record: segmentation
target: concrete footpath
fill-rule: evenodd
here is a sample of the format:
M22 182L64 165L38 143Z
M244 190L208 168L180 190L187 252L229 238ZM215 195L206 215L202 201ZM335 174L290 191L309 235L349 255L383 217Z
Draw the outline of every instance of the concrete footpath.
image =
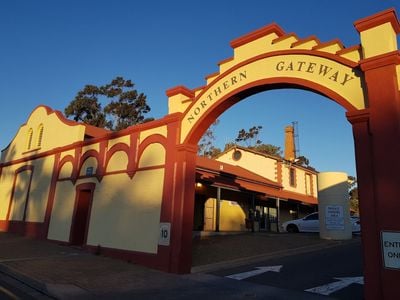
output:
M33 299L177 299L297 299L330 299L327 297L309 293L283 289L220 277L205 273L211 271L268 258L337 246L346 242L324 241L319 239L317 235L248 233L235 235L198 237L194 238L192 274L183 275L169 274L123 261L90 254L79 249L45 241L39 241L13 234L0 232L0 278L7 278L17 283L20 289L26 288L25 292Z

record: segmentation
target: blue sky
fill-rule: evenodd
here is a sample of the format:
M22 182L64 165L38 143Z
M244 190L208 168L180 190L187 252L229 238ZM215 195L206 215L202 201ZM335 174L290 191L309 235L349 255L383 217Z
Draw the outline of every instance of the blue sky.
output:
M400 14L400 4L397 0L279 1L248 0L158 1L130 1L124 0L94 1L42 1L0 1L0 34L1 38L0 57L0 149L6 147L22 124L36 106L43 104L62 111L74 97L77 92L87 84L103 85L118 75L132 80L139 91L146 94L152 110L148 116L159 118L167 114L167 98L164 91L179 84L194 88L204 85L206 76L218 70L217 63L233 54L229 44L231 40L276 21L287 33L294 32L302 39L314 34L323 42L339 38L347 48L359 43L359 36L353 25L354 21L392 7ZM343 171L355 176L355 167L352 132L341 107L327 98L306 91L285 89L265 92L248 98L234 106L222 115L220 123L216 129L217 147L233 140L241 128L247 129L255 125L264 126L260 137L263 142L283 146L283 127L293 121L298 121L300 141L300 154L307 156L314 167L321 171Z

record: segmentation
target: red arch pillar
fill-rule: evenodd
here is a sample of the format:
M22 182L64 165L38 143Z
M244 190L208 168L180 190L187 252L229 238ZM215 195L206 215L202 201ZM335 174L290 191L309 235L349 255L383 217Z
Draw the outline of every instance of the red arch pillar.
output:
M391 231L400 233L400 95L398 74L400 66L400 55L399 51L391 49L388 40L384 41L376 40L376 35L371 39L374 30L390 24L393 29L393 37L400 31L400 27L393 10L389 10L369 18L358 21L355 25L358 31L364 35L363 52L365 59L361 61L360 66L364 73L368 99L368 109L347 114L349 121L353 124L359 189L362 236L364 261L365 299L398 299L398 285L400 281L400 270L385 266L382 247L382 232ZM376 44L382 43L388 45L386 54L382 49L371 47L371 40Z
M192 235L194 206L195 184L196 156L197 152L197 145L179 145L176 149L175 155L173 178L171 178L172 182L172 189L173 197L171 221L171 242L169 271L175 273L190 273L192 262Z

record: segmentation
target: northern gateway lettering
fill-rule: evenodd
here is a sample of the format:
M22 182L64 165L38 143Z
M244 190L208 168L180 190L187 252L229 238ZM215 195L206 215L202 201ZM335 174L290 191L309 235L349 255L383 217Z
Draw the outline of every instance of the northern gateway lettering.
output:
M206 94L205 99L199 102L196 107L192 108L192 113L186 118L190 125L194 122L199 114L220 95L225 91L229 89L237 84L242 81L247 79L247 71L245 70L228 78L212 89Z
M355 78L349 74L320 63L301 61L279 61L276 65L276 71L294 71L308 73L314 73L320 76L325 77L332 81L337 82L344 86L346 84Z

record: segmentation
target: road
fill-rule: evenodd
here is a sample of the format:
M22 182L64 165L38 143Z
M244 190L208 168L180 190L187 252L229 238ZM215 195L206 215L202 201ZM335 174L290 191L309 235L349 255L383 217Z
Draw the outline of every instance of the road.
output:
M53 299L44 295L24 284L15 279L8 276L0 272L0 300L16 300L21 299L25 300L42 299Z
M361 245L360 237L355 237L353 242L348 244L298 255L271 259L248 265L214 272L211 274L227 277L233 280L245 280L254 283L288 289L318 293L339 299L353 299L351 300L363 299L363 287Z

